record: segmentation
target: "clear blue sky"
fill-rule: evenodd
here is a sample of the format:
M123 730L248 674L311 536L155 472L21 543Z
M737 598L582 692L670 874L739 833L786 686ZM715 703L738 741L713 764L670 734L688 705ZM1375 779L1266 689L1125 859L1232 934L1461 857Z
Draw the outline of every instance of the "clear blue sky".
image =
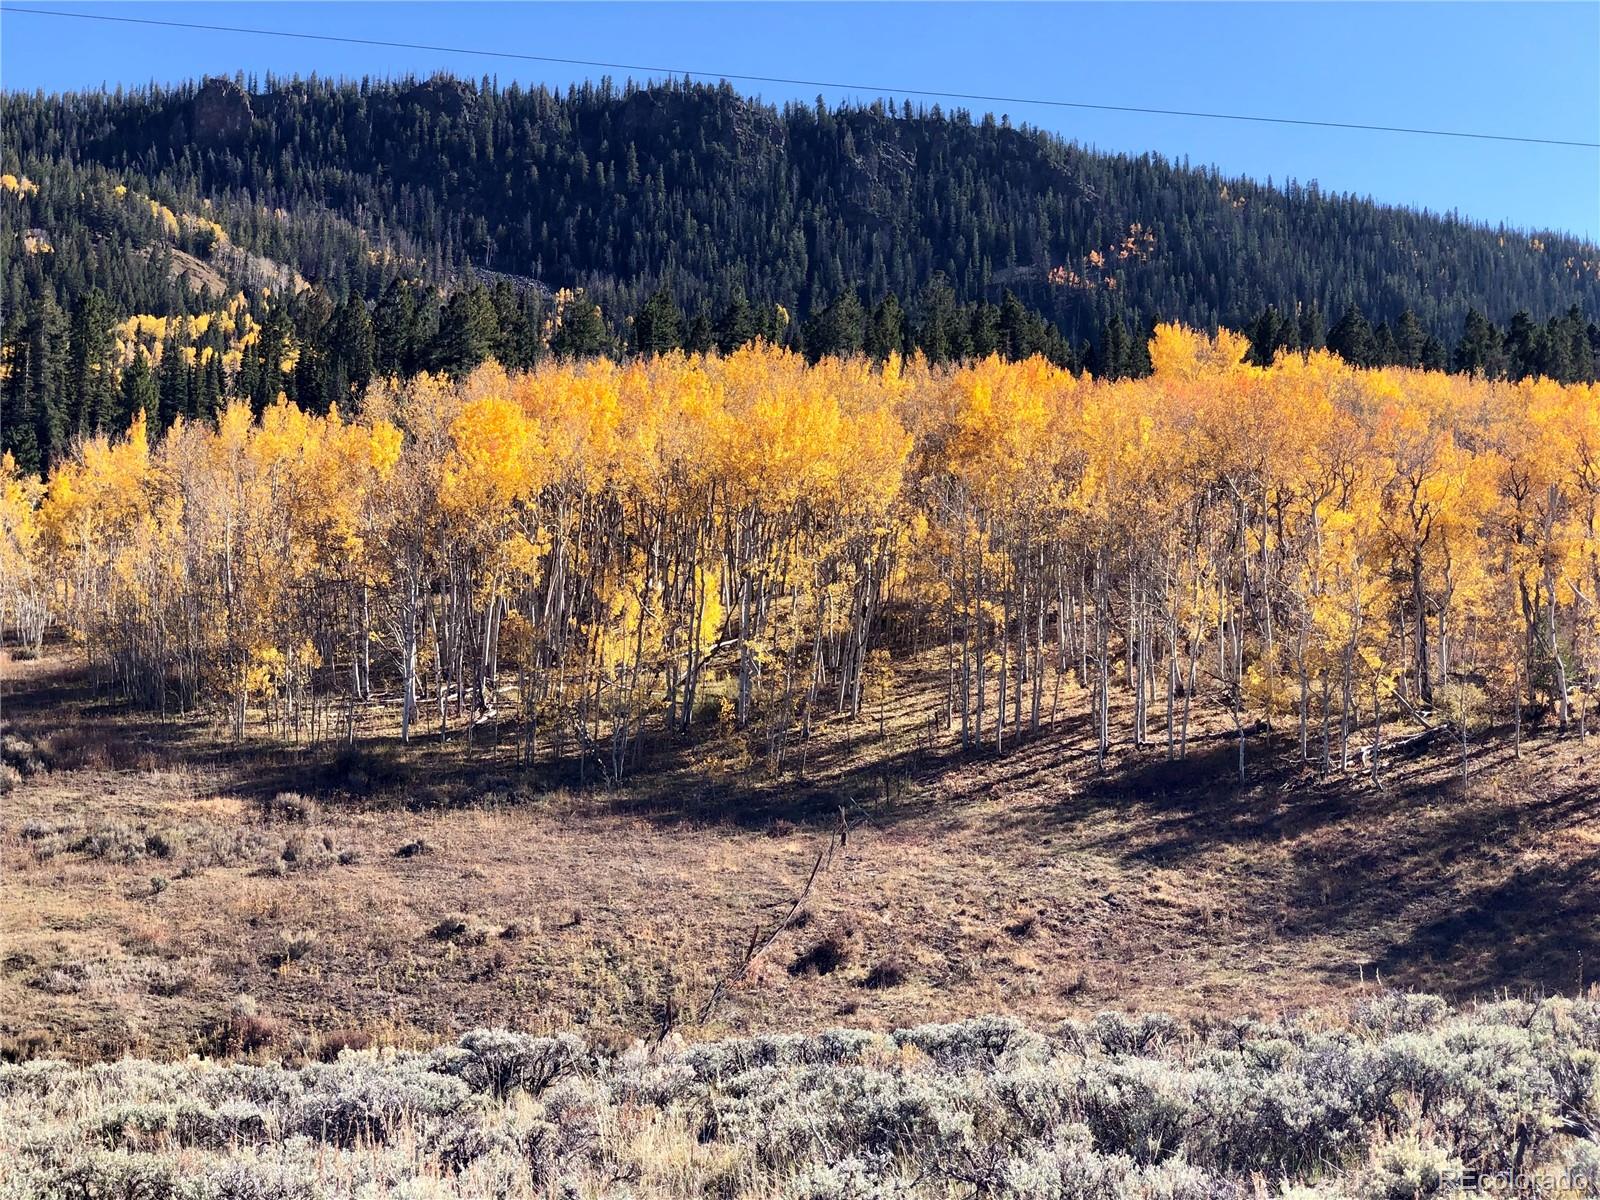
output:
M95 5L14 0L39 7L430 43L706 71L835 80L890 89L917 88L1530 135L1600 142L1600 3L919 4L126 3ZM1052 109L1013 104L1009 114L1102 149L1162 154L1258 178L1316 180L1327 188L1523 228L1600 236L1600 150ZM603 70L449 54L13 15L0 16L0 84L11 90L62 90L245 72L380 76L438 71L560 84L603 74ZM877 96L878 91L741 83L768 100Z

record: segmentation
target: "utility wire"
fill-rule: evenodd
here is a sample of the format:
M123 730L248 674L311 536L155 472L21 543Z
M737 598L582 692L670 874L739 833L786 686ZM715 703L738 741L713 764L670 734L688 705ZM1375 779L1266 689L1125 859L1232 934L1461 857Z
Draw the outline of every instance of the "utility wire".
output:
M697 78L833 89L843 91L942 98L993 104L1021 105L1310 127L1598 149L1600 142L1285 117L1211 112L1036 98L1002 96L919 88L889 87L762 75L705 71L532 54L503 50L477 49L325 34L40 9L6 5L0 12L283 38L442 53Z

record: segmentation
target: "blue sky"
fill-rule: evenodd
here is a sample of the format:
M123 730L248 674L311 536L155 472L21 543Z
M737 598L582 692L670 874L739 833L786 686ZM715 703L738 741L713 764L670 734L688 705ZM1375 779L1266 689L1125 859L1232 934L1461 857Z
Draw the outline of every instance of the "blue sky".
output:
M494 49L704 71L836 80L888 89L915 88L1518 134L1600 142L1600 3L893 4L131 3L97 5L15 0L28 6ZM1318 180L1324 188L1521 227L1600 237L1600 150L1054 109L1015 104L995 107L1089 145L1113 151L1152 151L1256 178ZM165 81L233 71L375 76L438 70L560 84L605 73L596 69L437 53L13 15L0 16L0 82L6 89L53 90ZM878 91L742 83L769 100L874 97Z

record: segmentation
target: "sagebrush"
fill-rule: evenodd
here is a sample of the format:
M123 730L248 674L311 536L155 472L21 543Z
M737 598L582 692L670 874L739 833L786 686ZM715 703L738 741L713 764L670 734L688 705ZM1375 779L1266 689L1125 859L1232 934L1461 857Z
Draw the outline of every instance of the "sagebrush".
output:
M576 1038L482 1029L434 1052L346 1050L332 1062L296 1066L192 1059L176 1064L129 1060L85 1067L44 1060L0 1067L0 1146L6 1198L420 1196L572 1196L837 1198L982 1196L1010 1200L1076 1197L1435 1196L1473 1185L1563 1186L1577 1195L1600 1179L1600 1001L1515 999L1457 1012L1433 997L1389 994L1348 1013L1190 1023L1112 1013L1039 1031L1002 1017L876 1033L846 1030L687 1045L639 1043L619 1055L598 1055Z

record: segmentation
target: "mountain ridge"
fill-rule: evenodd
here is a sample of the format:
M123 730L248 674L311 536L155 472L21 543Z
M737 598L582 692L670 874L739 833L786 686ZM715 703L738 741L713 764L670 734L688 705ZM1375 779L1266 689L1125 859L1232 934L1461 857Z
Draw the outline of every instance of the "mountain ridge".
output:
M208 200L239 241L271 241L248 209L286 210L306 225L336 220L447 282L478 268L535 279L548 288L585 287L627 310L662 285L688 310L741 294L807 315L846 289L913 296L936 274L946 275L960 300L995 299L1009 285L1071 336L1092 339L1113 313L1141 325L1156 319L1240 326L1269 304L1286 311L1313 304L1330 315L1353 303L1376 323L1411 307L1428 329L1451 340L1471 307L1499 322L1524 309L1543 319L1573 305L1600 311L1600 249L1582 239L1397 206L1292 181L1279 186L1147 155L1105 154L1044 130L935 106L766 104L724 84L578 85L561 92L439 75L382 81L206 79L169 87L0 99L7 139L6 170L41 177L52 164L103 169L130 186L195 204ZM378 294L382 272L363 272L301 231L277 239L307 278L334 293ZM1128 237L1149 236L1149 254L1127 253Z

